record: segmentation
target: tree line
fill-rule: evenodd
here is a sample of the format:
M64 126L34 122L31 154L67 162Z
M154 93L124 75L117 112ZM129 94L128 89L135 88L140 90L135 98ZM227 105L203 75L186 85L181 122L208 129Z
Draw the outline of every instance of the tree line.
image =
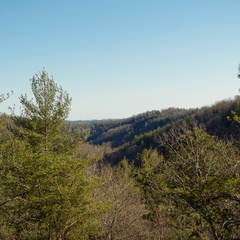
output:
M103 124L89 128L84 125L73 125L66 120L70 110L71 98L67 92L57 85L44 69L30 79L34 100L28 99L28 95L21 95L20 100L22 111L20 115L11 114L10 116L3 115L0 121L0 239L19 240L35 239L58 240L118 240L122 239L143 240L177 240L181 239L228 240L240 239L240 163L239 146L236 135L232 139L228 136L224 137L228 122L234 122L234 126L238 127L239 118L234 108L232 119L227 119L226 108L222 105L222 112L217 107L215 119L207 117L213 113L205 109L200 109L204 114L191 110L195 117L191 117L188 110L174 109L172 116L169 112L165 112L167 120L157 111L149 112L131 119L107 122L110 128ZM132 151L135 145L139 147L137 155L126 158L126 154L122 154L120 160L114 165L104 161L109 138L124 145L126 151ZM226 121L222 126L218 120L221 114ZM154 144L145 145L146 141L151 142L154 137ZM1 102L9 95L1 95ZM215 136L210 131L217 128ZM203 115L205 120L210 119L204 126ZM84 147L88 146L88 150L83 153ZM125 143L122 138L126 134ZM129 131L133 134L129 138ZM90 143L85 142L90 139Z

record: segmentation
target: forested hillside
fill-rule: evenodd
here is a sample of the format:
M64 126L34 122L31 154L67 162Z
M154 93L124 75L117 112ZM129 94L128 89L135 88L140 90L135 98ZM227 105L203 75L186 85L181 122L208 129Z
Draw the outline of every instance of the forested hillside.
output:
M185 109L171 108L160 111L150 111L126 119L94 121L84 121L70 122L66 120L70 110L71 98L68 93L56 84L44 70L38 75L33 76L31 83L34 99L30 101L26 95L21 95L20 100L22 108L21 114L2 115L0 121L0 239L13 240L73 240L77 239L88 240L189 240L240 240L240 179L239 128L240 120L238 116L239 108L239 96L232 100L227 100L199 109ZM0 102L4 101L10 95L1 95Z
M207 133L214 135L223 140L238 140L240 132L237 121L231 121L232 111L237 111L238 107L239 98L237 95L234 99L221 101L210 106L199 108L201 109L185 109L171 108L160 111L155 110L140 114L126 119L110 120L104 120L82 121L74 122L73 126L78 123L84 128L90 130L89 136L85 141L94 146L107 146L113 150L104 155L106 160L114 164L120 162L125 156L129 159L134 159L137 164L136 158L141 153L143 149L157 148L159 145L159 135L160 135L184 122L193 123L203 126Z

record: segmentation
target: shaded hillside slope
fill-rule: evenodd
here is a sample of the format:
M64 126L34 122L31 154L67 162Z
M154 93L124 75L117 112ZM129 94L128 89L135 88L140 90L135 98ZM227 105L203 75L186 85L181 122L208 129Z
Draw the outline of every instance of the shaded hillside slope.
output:
M174 108L170 108L160 111L151 111L134 116L130 118L119 120L113 120L98 122L94 122L92 126L91 125L91 130L90 135L87 141L95 145L100 145L107 142L110 143L113 148L119 147L128 142L133 141L135 137L149 132L164 126L178 119L184 118L187 114L192 114L193 110L189 110Z
M80 122L83 127L90 129L90 134L87 140L89 144L101 146L102 145L107 145L114 150L105 154L105 160L114 164L118 163L120 161L125 157L132 159L137 163L139 161L138 157L141 153L143 149L155 148L159 147L158 137L162 134L170 130L170 129L179 127L184 122L193 122L203 126L209 134L214 135L223 140L229 140L237 142L240 135L240 129L237 122L229 120L228 116L232 116L231 112L232 110L236 111L238 108L239 97L235 97L235 99L229 100L224 100L216 103L211 106L204 107L199 109L188 109L171 108L160 111L151 111L137 115L127 119L92 121L82 121Z

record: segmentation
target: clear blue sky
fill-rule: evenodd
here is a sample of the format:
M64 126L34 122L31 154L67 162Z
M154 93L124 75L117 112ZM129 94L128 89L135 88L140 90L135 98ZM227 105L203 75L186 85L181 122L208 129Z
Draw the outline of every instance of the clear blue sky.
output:
M233 97L238 94L239 82L237 76L240 59L240 0L101 0L7 0L0 3L0 69L1 93L15 92L10 98L0 105L0 111L9 113L8 106L19 105L19 95L27 93L31 98L31 89L29 79L44 68L54 79L56 83L69 93L72 98L72 109L69 116L69 120L115 118L124 118L150 110L159 110L171 107L193 108L213 104L217 101Z

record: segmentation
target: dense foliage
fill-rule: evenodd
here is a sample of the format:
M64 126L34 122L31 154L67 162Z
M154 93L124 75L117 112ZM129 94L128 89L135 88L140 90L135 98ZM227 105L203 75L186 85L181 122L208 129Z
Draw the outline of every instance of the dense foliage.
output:
M172 108L160 111L151 111L126 119L114 120L67 122L66 119L70 110L71 98L44 70L29 80L35 100L29 100L25 94L19 98L23 109L19 117L13 113L12 116L2 115L0 121L0 239L13 240L73 240L77 239L90 240L181 240L240 240L240 174L238 96L233 100L219 102L212 106L189 110ZM10 95L0 95L0 103Z

